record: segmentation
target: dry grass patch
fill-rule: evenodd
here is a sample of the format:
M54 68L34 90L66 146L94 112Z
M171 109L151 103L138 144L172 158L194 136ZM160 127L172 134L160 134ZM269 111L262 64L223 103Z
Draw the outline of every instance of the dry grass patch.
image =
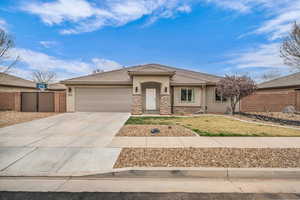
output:
M126 125L122 127L122 129L118 132L117 136L130 136L145 137L152 136L157 137L161 136L168 137L189 136L195 136L195 133L189 129L186 128L182 126L176 125ZM160 133L155 134L151 134L151 129L152 129L157 127L160 131Z
M121 153L116 162L113 168L136 167L214 167L237 168L296 168L300 167L300 149L287 148L285 149L260 149L250 148L246 149L230 148L124 148Z
M282 128L273 126L256 124L252 123L243 122L238 120L222 116L203 115L198 117L148 117L133 117L128 120L126 124L162 124L181 125L189 128L197 133L202 136L300 136L300 130L293 129L289 128Z
M58 114L57 113L53 113L33 112L23 112L5 111L0 111L0 127L3 127L19 123L31 121L37 119L43 118L51 116Z
M180 120L180 124L184 125L196 130L199 133L203 135L210 135L208 134L215 135L213 134L220 135L227 135L250 136L300 136L300 130L298 130L287 128L283 128L266 125L254 124L252 123L242 122L238 120L225 117L221 116L202 116L204 117L188 118L184 118Z

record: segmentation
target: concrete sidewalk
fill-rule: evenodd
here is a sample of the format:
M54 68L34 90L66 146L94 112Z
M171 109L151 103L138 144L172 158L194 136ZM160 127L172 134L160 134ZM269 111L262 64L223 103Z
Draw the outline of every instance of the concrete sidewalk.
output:
M108 146L118 148L131 147L160 148L181 148L185 147L206 148L259 148L300 148L300 137L114 137L112 141Z
M40 179L26 178L0 178L0 191L28 191L51 192L185 192L208 193L300 193L300 180L272 179L261 179L257 180L253 179L187 179L166 179L162 178L156 179L124 179L120 178L108 179L67 179L49 178L45 179L39 178Z

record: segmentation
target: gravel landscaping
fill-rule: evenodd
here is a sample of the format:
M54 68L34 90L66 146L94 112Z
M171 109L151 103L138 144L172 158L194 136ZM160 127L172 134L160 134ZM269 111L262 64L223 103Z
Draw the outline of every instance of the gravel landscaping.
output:
M19 123L30 121L37 119L43 118L55 115L58 113L54 113L46 112L48 113L38 112L23 112L5 111L0 111L0 128L3 127Z
M176 125L126 125L122 127L122 128L117 134L116 136L129 136L146 137L150 136L157 137L162 136L166 137L191 136L198 136L192 131L182 126ZM161 131L159 133L153 134L151 133L151 129L154 129L152 128L157 128Z
M260 115L264 115L265 116L277 118L281 119L290 120L300 121L300 114L293 114L278 112L250 112L250 114Z
M113 168L136 167L212 167L235 168L300 168L300 149L290 148L273 149L265 148L263 149L247 148L173 148L124 148L121 152Z
M293 114L279 113L273 112L275 113L267 113L263 112L251 113L245 113L241 112L237 114L236 113L235 117L249 121L254 121L259 122L284 126L292 126L298 128L299 128L300 124L300 115L298 114Z

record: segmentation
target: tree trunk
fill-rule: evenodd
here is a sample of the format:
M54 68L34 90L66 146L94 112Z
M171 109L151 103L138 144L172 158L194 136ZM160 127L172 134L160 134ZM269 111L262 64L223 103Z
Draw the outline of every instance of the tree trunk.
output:
M235 98L231 97L231 113L229 114L234 115L235 110L234 99Z
M236 106L238 102L239 101L235 99L238 99L233 97L231 99L231 115L234 115L235 114Z

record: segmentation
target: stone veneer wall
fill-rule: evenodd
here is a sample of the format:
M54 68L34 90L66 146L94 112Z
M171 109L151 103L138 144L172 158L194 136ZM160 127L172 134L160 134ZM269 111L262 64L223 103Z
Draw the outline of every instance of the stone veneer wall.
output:
M204 112L204 108L203 110L201 106L194 107L196 106L192 107L188 107L178 106L174 106L173 109L173 113L176 114L194 114Z
M167 115L171 114L171 102L170 95L162 95L161 93L160 100L160 114L163 115Z
M141 115L143 113L142 108L142 96L140 95L132 95L132 112L130 112L134 115Z

